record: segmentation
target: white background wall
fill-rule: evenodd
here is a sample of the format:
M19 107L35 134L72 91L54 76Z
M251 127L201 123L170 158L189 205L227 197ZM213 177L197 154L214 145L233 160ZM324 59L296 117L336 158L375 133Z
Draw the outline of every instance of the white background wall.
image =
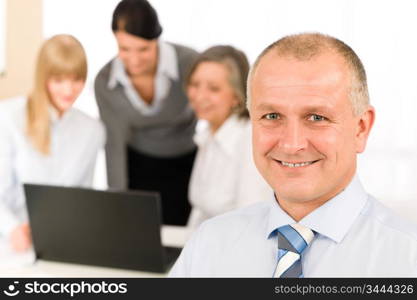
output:
M317 31L338 37L350 45L361 58L367 71L372 105L376 106L377 118L366 152L359 157L359 174L369 192L404 216L417 222L417 73L417 20L415 16L417 1L411 0L209 0L150 0L158 12L164 30L162 38L167 40L184 44L200 50L215 44L231 44L244 50L252 62L265 46L285 35L296 32ZM98 116L93 93L93 79L100 67L116 54L116 46L112 36L110 25L112 12L119 0L44 0L44 30L45 38L57 33L71 33L81 40L86 49L89 61L89 76L86 89L76 105L93 116ZM96 187L106 187L103 154L97 169Z

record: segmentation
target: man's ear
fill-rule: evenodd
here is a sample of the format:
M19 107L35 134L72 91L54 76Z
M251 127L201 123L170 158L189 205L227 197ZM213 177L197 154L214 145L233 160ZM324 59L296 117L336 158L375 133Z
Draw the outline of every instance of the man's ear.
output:
M362 153L365 149L368 137L371 130L373 126L375 118L375 109L371 106L369 105L365 111L357 120L357 128L356 139L357 143L356 148L357 153Z

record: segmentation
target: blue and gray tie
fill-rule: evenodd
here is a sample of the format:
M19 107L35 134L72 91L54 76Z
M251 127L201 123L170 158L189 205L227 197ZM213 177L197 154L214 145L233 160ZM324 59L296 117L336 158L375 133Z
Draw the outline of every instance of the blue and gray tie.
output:
M287 277L298 278L303 277L301 261L301 254L310 244L314 237L314 232L310 229L300 224L296 223L296 224L287 225L277 228L278 240L278 263L273 277L289 278Z

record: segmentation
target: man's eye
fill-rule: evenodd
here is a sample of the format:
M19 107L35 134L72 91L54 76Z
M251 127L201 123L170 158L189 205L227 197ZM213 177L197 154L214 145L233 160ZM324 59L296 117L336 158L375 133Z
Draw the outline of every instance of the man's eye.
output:
M315 114L311 115L308 119L308 120L316 122L319 121L324 121L326 118L322 116Z
M265 115L264 118L268 120L275 120L279 119L279 117L278 113L269 113Z

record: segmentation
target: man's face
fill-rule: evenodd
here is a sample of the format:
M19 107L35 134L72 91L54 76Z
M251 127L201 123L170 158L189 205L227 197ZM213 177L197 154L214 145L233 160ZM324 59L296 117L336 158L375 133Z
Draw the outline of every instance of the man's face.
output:
M371 107L361 116L355 116L348 96L350 88L350 73L342 58L334 54L325 53L308 61L299 61L290 57L279 57L273 53L268 53L260 62L252 78L251 100L251 119L253 127L253 139L254 159L258 169L274 190L280 203L323 203L333 197L346 187L354 175L356 168L356 154L364 150L367 138L373 119L373 111Z
M129 76L135 77L136 76L141 76L151 74L156 70L158 51L157 40L147 40L130 34L124 31L116 31L115 36L119 50L118 56L122 61Z

